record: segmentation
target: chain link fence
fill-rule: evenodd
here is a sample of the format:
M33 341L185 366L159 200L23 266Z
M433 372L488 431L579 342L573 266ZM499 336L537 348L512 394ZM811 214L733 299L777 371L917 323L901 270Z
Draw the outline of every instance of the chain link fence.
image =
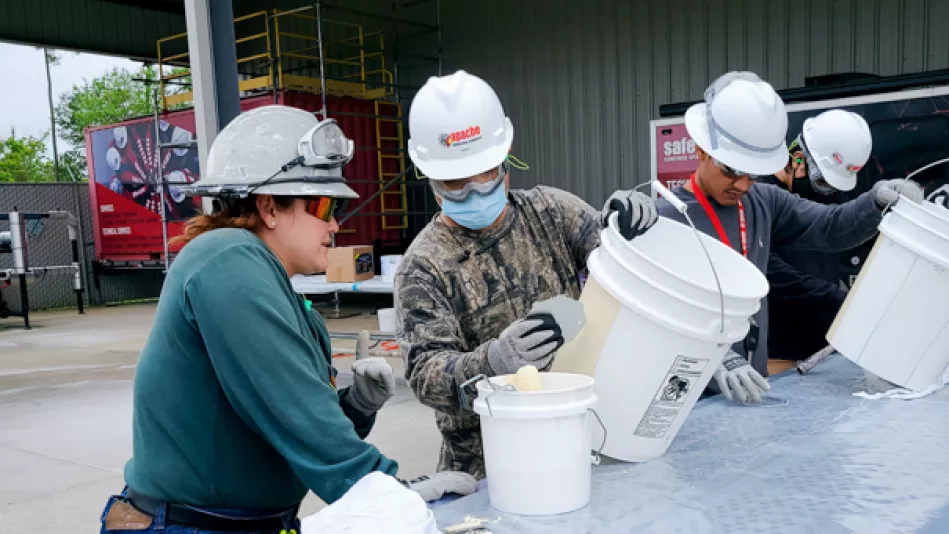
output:
M40 213L58 210L67 211L78 216L81 236L80 260L83 267L82 277L86 303L93 305L157 297L160 292L163 277L160 271L137 271L126 274L109 274L100 276L98 288L94 282L92 262L95 258L94 236L88 182L76 183L0 183L0 214L14 211ZM27 221L27 247L29 266L34 267L70 265L72 260L67 224L61 219L45 219L38 221ZM71 275L51 273L28 279L30 310L69 307L76 307L76 300ZM18 287L15 282L11 287L0 289L0 297L12 311L22 312ZM0 269L13 269L12 254L0 254ZM0 221L0 231L9 231L9 221Z

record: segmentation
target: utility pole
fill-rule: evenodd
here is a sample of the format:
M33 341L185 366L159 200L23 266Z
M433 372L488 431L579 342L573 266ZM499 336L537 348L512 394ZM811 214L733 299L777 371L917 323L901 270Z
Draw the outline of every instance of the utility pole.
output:
M48 89L48 99L50 115L52 142L52 146L54 158L55 178L57 182L61 181L60 168L58 153L56 127L54 110L53 89L50 70L50 57L48 48L43 47Z

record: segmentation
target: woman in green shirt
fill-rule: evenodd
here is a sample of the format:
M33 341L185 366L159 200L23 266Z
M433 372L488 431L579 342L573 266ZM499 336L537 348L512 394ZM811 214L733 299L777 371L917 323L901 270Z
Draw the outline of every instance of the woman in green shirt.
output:
M359 197L342 178L342 167L352 158L353 144L331 119L320 122L309 112L284 106L265 106L240 115L222 130L211 148L204 179L188 188L190 194L216 197L214 212L189 221L179 241L185 243L166 276L152 329L136 369L133 396L133 457L125 467L126 490L110 498L102 516L102 532L293 532L298 529L297 508L309 489L327 503L334 502L362 477L377 470L395 476L398 465L364 440L374 424L376 413L393 394L394 382L391 367L381 358L360 359L353 365L354 385L337 391L328 332L321 317L308 310L291 285L291 276L325 271L332 234L339 230L333 214L341 200ZM475 479L455 473L441 473L406 485L431 501L447 493L472 493Z

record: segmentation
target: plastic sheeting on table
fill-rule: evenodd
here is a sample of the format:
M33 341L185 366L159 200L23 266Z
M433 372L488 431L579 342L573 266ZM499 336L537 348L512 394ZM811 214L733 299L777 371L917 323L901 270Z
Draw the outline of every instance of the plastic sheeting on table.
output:
M299 294L326 294L336 292L390 293L394 293L394 280L378 276L362 282L340 282L330 283L326 281L326 275L314 275L308 276L296 275L290 279L295 292Z
M573 513L546 517L518 517L491 510L486 490L434 509L439 528L462 522L467 515L501 521L489 525L492 533L596 533L729 534L949 533L949 389L912 402L860 400L851 394L874 389L862 369L836 354L806 375L787 374L771 378L772 390L763 406L744 407L716 397L698 403L664 458L641 464L617 464L594 467L591 505Z

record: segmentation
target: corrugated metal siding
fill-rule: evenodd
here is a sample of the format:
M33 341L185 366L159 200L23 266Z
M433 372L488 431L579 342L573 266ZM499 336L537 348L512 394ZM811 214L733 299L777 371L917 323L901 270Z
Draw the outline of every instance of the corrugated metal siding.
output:
M778 89L803 86L805 77L836 72L859 71L888 75L949 67L949 34L938 21L949 20L949 2L934 0L676 0L637 2L621 0L555 0L540 2L521 0L482 0L474 10L469 3L442 1L445 74L462 67L483 77L496 88L515 126L514 152L531 165L531 171L514 176L517 187L545 183L570 190L597 205L613 190L643 182L649 174L648 121L657 117L660 104L699 99L711 79L727 70L746 69L758 72ZM428 72L402 81L421 84Z
M36 44L44 44L54 48L62 48L111 54L143 59L156 57L156 40L161 37L186 31L184 15L134 7L98 0L3 0L0 4L0 40Z

